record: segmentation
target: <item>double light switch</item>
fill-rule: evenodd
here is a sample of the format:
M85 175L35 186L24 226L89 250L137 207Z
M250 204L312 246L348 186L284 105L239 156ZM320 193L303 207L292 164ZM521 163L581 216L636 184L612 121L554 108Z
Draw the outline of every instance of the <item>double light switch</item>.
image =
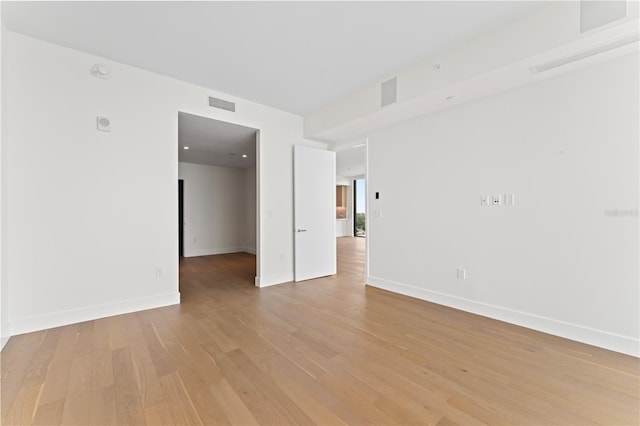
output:
M491 195L481 195L481 206L489 206L491 205L496 206L503 206L501 205L511 206L515 204L515 198L514 194L495 194Z

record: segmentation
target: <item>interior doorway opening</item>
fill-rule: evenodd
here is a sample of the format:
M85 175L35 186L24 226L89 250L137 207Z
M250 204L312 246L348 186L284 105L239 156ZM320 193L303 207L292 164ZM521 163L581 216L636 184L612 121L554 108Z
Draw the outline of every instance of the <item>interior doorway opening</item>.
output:
M367 146L369 142L365 139L349 141L333 148L336 153L336 181L338 185L343 185L346 192L346 219L338 216L338 209L343 205L336 205L336 232L338 252L338 275L351 275L358 283L365 284L368 273L368 246L371 238L365 238L367 234L367 190L366 186L367 170Z
M258 162L259 130L206 117L178 112L178 250L181 260L203 256L219 256L222 264L227 264L225 256L236 255L256 256L251 262L242 262L246 265L255 265L249 273L244 274L247 284L255 285L259 267L259 183Z

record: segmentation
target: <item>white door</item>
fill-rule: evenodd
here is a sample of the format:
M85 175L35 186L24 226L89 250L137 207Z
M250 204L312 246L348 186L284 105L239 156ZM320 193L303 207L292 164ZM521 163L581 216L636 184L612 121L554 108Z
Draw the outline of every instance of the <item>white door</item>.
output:
M297 145L294 148L294 218L295 252L294 271L295 281L299 281L336 274L336 245L335 228L336 224L335 211L336 200L335 173L335 152Z

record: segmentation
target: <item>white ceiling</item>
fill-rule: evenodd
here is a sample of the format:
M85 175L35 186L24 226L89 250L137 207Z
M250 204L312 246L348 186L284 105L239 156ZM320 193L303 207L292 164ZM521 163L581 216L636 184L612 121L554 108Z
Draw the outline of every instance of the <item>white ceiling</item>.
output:
M360 144L353 147L347 148L336 152L336 176L349 177L361 176L365 174L365 161L366 153L364 144Z
M400 70L463 40L538 7L541 3L520 1L326 2L2 2L2 15L7 29L116 61L128 64L301 115L306 115L363 87L384 80Z
M225 167L247 168L256 166L256 129L246 127L221 121L180 112L178 118L178 128L179 162L203 164ZM244 159L242 155L248 155ZM189 149L185 150L186 145Z

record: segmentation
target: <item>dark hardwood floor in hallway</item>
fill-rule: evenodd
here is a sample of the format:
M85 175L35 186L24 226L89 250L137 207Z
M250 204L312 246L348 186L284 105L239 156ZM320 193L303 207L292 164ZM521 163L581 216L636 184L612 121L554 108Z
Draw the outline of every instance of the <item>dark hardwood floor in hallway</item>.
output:
M637 425L639 421L639 363L638 359L372 288L364 286L364 239L339 238L339 275L295 284L291 283L260 289L253 286L255 257L244 253L183 259L180 264L182 305L139 312L12 337L2 352L2 424L74 424L287 425L394 424L467 425L493 424L534 425Z

